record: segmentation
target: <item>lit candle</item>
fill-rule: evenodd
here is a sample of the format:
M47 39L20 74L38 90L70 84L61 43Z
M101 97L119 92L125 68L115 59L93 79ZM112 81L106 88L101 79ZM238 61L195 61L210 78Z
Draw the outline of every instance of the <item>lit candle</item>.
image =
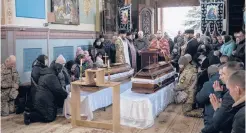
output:
M108 68L110 68L110 60L108 60Z

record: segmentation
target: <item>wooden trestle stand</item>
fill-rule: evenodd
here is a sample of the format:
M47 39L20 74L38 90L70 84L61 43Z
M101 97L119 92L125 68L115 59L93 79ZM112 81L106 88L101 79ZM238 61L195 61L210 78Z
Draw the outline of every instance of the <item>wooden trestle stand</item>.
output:
M120 130L120 82L109 82L105 83L104 79L105 71L106 70L102 69L99 68L95 70L89 69L85 70L85 80L81 81L81 80L76 81L71 83L71 123L73 127L80 126L88 127L93 128L97 128L111 130L115 133L118 133ZM83 90L83 85L84 87L93 83L93 82L99 87L112 87L113 91L113 109L112 111L113 119L112 123L107 123L92 121L81 120L80 111L80 91ZM94 75L96 75L96 79L94 79Z

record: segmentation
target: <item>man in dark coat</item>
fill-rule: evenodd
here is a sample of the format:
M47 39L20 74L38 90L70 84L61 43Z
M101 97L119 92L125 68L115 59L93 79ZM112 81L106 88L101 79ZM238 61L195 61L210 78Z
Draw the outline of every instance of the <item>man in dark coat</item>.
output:
M202 89L196 94L196 102L201 105L204 106L204 113L203 111L204 119L204 125L207 125L211 123L213 117L214 111L214 110L209 100L209 95L212 93L214 93L213 85L216 80L220 80L219 79L218 67L216 66L210 66L208 69L209 81L205 82L203 85Z
M232 129L231 133L244 133L245 131L245 79L245 71L241 70L234 73L229 77L227 84L227 86L230 92L230 94L235 102L232 106L235 114L233 121Z
M134 44L137 52L137 71L141 69L141 54L140 56L141 50L147 49L149 45L149 43L145 37L144 39L144 36L143 31L139 31L138 34L138 38L136 39Z
M242 62L245 64L245 36L244 31L240 31L238 34L237 38L239 41L239 42L236 47L236 48L232 53L232 57L236 58L234 59Z
M202 130L202 133L216 133L220 131L221 131L224 133L231 133L233 117L234 117L235 113L232 109L232 105L234 104L234 101L230 95L228 89L224 89L220 84L218 81L215 81L213 86L215 93L216 94L210 94L210 101L215 111L213 117L213 118L210 124L205 126ZM229 76L238 70L242 70L243 68L241 65L241 63L233 61L234 62L229 62L223 67L221 72L220 73L220 78L224 84L225 83L228 81ZM227 92L223 95L222 96L223 91L225 91ZM219 102L222 101L221 103Z
M185 37L187 41L186 47L185 50L185 54L189 54L193 57L191 58L194 59L196 53L199 45L197 39L194 38L194 30L186 30L185 33Z
M57 76L61 71L63 66L60 64L55 63L57 64L54 65L50 68L46 68L42 69L40 73L40 77L38 83L34 82L37 87L37 88L36 92L34 96L32 96L34 100L33 103L34 109L30 112L25 112L24 115L24 122L27 126L28 125L33 122L51 122L55 120L56 118L57 112L57 108L63 106L64 102L68 95L66 91L62 89L62 87Z
M174 43L176 44L178 42L178 38L181 37L181 31L178 31L178 35L174 38Z

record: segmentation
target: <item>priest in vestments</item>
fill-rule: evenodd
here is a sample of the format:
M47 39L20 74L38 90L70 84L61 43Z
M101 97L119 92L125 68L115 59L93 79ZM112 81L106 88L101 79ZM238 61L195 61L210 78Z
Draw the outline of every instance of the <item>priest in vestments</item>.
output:
M131 66L134 70L136 73L137 71L137 53L136 49L134 45L133 37L133 33L129 32L127 34L127 40L129 52L129 54Z
M169 41L164 38L163 39L163 35L161 31L158 31L157 34L157 39L152 40L150 44L149 49L155 49L160 50L161 54L158 56L160 56L159 59L160 61L167 60L164 58L170 58L170 47L168 42Z
M130 65L131 65L130 60L128 46L126 36L126 32L125 30L121 30L119 33L119 36L115 42L116 52L116 63L124 64L126 63Z

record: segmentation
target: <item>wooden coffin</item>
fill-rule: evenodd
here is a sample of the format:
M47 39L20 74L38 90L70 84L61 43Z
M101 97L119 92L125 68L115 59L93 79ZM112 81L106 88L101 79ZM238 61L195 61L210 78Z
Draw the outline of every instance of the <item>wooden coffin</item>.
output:
M134 77L136 78L151 79L155 79L166 74L171 72L175 70L174 69L172 65L166 62L160 62L156 64L152 64L148 66L147 66L139 71Z
M142 53L140 54L141 56L141 68L143 68L150 65L150 64L154 64L158 62L159 51L157 50L152 50L148 49L140 52Z
M172 77L166 79L160 83L158 84L148 84L140 83L142 84L137 83L133 83L132 89L131 89L133 92L145 94L150 94L155 92L162 88L167 86L175 81L176 76L172 76Z
M174 72L174 69L172 65L166 62L159 62L156 64L152 64L148 66L147 66L141 70L135 75L133 79L134 79L134 78L139 80L144 79L153 81L155 80L162 79L162 81L158 81L158 84L152 84L145 81L141 82L134 82L134 80L133 81L132 91L139 93L147 93L145 94L153 93L158 90L173 82L174 82L176 76L174 75L169 78L161 78L159 77L163 77L168 74Z
M131 70L131 66L128 64L113 64L109 67L111 67L110 70L110 75L121 73L126 72ZM105 76L108 76L108 72L106 70L105 72Z

